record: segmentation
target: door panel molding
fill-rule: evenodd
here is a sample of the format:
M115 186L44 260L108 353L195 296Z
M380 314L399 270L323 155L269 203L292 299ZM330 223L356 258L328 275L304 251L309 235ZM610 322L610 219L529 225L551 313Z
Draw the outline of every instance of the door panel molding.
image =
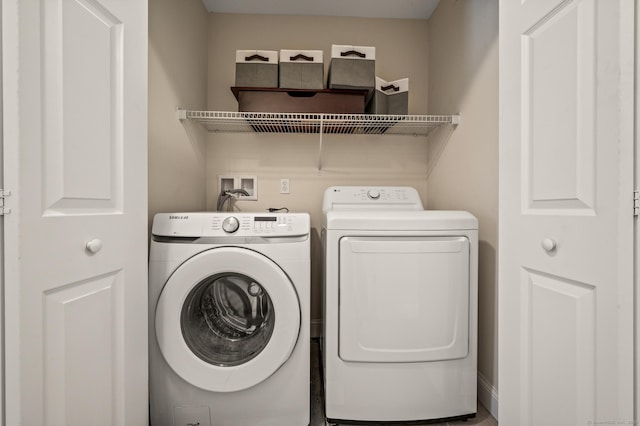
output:
M122 183L123 103L123 58L124 54L123 23L102 5L84 0L56 1L44 1L42 76L43 80L42 137L44 169L43 174L44 216L91 213L120 213L122 206ZM86 102L91 98L91 108Z
M521 328L523 349L523 416L529 421L525 424L537 425L548 422L549 407L553 407L555 424L587 424L595 418L596 379L595 373L596 343L596 286L523 267L522 272Z
M123 410L117 402L117 395L121 395L127 390L123 388L121 354L124 344L124 333L123 324L119 319L124 311L123 270L114 272L57 288L44 292L45 352L49 355L44 359L45 389L46 398L45 417L53 424L82 424L84 419L92 418L92 424L112 425L115 418L121 418L122 413L112 412L114 408ZM92 383L90 392L86 389L85 383Z
M595 0L587 0L580 2L564 2L522 34L522 156L522 178L523 214L580 215L595 215L595 157L596 121L595 66L595 44L597 29L595 25Z

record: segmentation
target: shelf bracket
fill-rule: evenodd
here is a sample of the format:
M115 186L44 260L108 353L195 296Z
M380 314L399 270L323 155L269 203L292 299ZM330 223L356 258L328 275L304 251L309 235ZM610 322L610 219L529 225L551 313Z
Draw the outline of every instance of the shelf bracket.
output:
M187 119L187 111L188 110L177 107L176 110L176 114L178 119L182 121Z
M322 169L322 165L323 145L324 123L323 119L324 115L320 114L319 131L319 141L318 162L318 171L319 173Z

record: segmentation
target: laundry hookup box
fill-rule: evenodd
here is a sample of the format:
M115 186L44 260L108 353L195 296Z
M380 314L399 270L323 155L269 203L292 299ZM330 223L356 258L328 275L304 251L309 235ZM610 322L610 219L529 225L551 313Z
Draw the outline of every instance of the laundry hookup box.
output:
M365 89L369 91L368 100L373 93L375 86L375 47L346 45L332 45L331 58L329 66L327 87L330 89Z
M388 82L376 76L376 85L373 97L367 106L367 113L374 114L408 115L409 78L406 78Z
M320 90L324 88L324 74L323 51L319 50L280 50L279 59L279 87L290 89L301 89Z
M236 50L236 57L235 86L240 87L253 87L278 88L278 52L265 50Z

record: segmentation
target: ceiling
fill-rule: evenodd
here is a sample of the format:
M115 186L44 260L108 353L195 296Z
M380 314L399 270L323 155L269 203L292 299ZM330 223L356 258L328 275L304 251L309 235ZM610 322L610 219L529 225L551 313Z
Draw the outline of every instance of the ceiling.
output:
M208 12L224 13L257 14L299 15L318 16L340 16L374 18L415 19L428 19L438 4L440 0L202 0Z

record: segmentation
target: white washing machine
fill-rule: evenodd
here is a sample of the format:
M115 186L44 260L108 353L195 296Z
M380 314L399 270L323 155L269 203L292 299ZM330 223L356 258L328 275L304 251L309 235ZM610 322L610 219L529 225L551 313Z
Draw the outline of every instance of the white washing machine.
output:
M325 251L324 302L325 323L323 351L326 416L330 422L401 422L474 417L477 405L477 258L478 242L477 219L465 211L424 211L417 190L407 187L331 187L324 194L323 242Z
M237 213L175 213L155 215L153 223L149 265L150 417L152 426L305 426L309 424L310 392L309 352L310 348L310 219L307 213L269 214Z

